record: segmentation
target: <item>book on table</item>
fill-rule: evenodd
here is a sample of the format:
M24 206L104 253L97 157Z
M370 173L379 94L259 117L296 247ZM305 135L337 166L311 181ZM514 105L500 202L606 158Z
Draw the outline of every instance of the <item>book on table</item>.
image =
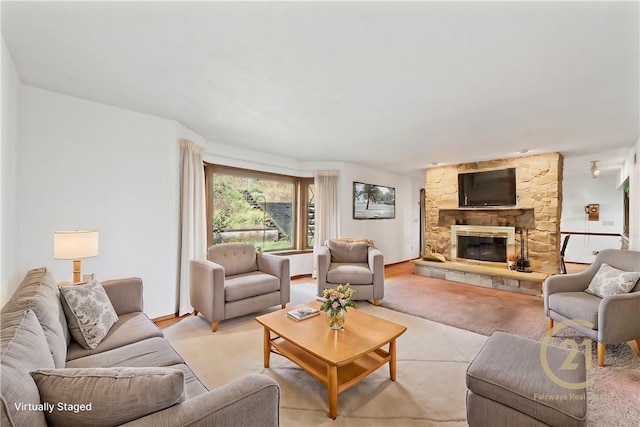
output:
M295 320L303 320L317 315L321 312L319 310L309 307L304 306L290 311L286 314Z

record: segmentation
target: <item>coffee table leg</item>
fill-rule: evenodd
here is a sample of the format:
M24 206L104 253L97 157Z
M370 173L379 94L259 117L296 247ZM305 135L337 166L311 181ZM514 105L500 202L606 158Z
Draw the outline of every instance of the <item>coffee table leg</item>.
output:
M390 358L389 362L390 378L393 381L397 380L396 379L396 341L394 338L389 344L389 354Z
M328 366L328 383L327 387L328 389L329 411L329 415L331 419L336 419L337 415L338 397L338 387L337 366Z
M270 336L270 331L269 329L265 327L264 330L264 345L263 349L264 353L264 368L268 368L270 364L271 343Z

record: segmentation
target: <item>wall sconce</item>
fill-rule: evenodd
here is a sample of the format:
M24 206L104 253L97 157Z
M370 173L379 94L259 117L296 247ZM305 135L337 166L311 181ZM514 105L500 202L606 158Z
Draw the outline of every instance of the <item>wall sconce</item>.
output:
M595 179L600 175L599 162L597 161L591 161L591 165L592 164L590 169L591 175L592 178Z
M58 231L54 232L54 259L69 259L73 260L73 283L77 283L81 282L81 259L98 256L99 236L98 230L78 230L76 231Z

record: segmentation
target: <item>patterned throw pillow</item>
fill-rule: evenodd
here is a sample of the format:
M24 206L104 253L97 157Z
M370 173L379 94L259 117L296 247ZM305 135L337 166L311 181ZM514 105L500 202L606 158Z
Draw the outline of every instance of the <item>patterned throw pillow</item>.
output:
M102 285L96 279L86 283L70 286L60 287L62 304L70 331L75 340L85 349L95 349L107 334L111 327L118 321L118 317Z
M629 272L620 270L612 267L605 263L603 263L588 287L585 292L598 296L602 298L609 296L627 293L631 291L640 277L640 272Z

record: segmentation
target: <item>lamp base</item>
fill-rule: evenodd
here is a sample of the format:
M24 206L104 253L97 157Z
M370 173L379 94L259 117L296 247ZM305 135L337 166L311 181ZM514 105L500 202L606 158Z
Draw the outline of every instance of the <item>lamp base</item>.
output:
M81 260L79 259L74 259L73 262L73 283L80 283L81 281Z

